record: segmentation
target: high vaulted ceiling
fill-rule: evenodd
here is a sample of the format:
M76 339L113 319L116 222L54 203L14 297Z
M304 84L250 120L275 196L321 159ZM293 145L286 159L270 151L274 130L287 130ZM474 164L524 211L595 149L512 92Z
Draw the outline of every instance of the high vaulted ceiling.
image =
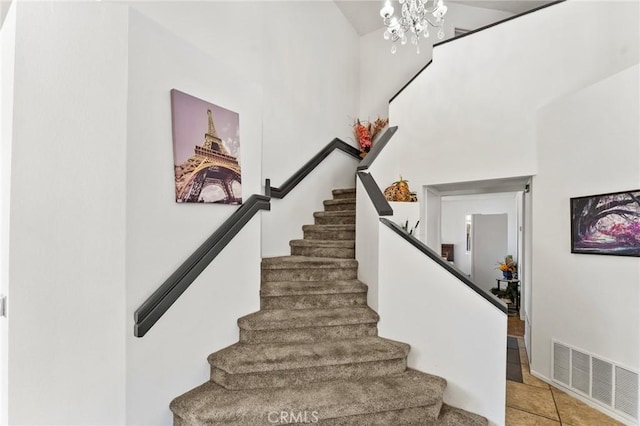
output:
M379 14L379 10L384 5L384 0L333 0L360 36L377 29L382 28L382 21ZM505 11L515 14L519 14L551 2L551 0L446 0L445 3L457 3L475 7Z

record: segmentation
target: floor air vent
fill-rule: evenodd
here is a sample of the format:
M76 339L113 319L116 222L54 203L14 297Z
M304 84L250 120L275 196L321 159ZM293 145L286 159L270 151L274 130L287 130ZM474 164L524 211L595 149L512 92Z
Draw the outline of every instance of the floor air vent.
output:
M553 340L552 351L553 364L552 368L553 380L614 411L626 417L638 420L638 406L639 386L638 373L627 368L602 359L594 355Z
M570 348L566 346L556 342L554 342L554 360L553 379L566 385L570 387Z
M615 409L624 413L636 419L638 414L638 374L621 367L617 366L615 368Z
M571 387L580 391L585 394L589 394L589 390L591 378L590 360L590 356L581 352L575 350L571 350L571 358L572 362L571 375Z
M608 406L613 406L613 373L612 364L601 360L597 358L593 358L592 361L593 377L591 389L591 396L598 401Z

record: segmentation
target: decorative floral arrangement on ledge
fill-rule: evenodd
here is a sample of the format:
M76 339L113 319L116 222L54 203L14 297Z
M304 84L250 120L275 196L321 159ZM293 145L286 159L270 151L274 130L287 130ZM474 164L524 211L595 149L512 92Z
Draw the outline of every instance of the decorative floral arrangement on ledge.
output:
M353 132L360 149L362 158L364 158L371 148L376 137L384 127L386 127L389 121L388 118L383 119L379 117L373 122L359 120L361 119L356 119L353 125Z
M499 262L497 267L503 274L504 279L511 279L517 276L517 263L513 259L512 255L506 255L504 262Z
M384 195L387 201L404 202L417 202L417 196L415 192L411 192L409 188L408 181L403 179L401 175L399 181L395 182L384 190Z

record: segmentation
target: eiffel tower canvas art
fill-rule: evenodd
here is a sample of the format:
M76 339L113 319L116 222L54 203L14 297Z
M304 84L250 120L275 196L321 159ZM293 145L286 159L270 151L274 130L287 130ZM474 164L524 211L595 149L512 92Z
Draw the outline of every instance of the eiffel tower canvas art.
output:
M176 203L207 203L242 204L239 127L239 114L174 89L171 94Z

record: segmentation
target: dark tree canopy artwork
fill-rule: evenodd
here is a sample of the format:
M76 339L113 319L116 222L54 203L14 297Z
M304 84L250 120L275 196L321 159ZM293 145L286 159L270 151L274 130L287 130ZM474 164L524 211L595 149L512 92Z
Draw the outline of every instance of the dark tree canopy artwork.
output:
M571 198L572 246L572 253L604 254L633 256L640 256L640 190L631 191L576 198Z

